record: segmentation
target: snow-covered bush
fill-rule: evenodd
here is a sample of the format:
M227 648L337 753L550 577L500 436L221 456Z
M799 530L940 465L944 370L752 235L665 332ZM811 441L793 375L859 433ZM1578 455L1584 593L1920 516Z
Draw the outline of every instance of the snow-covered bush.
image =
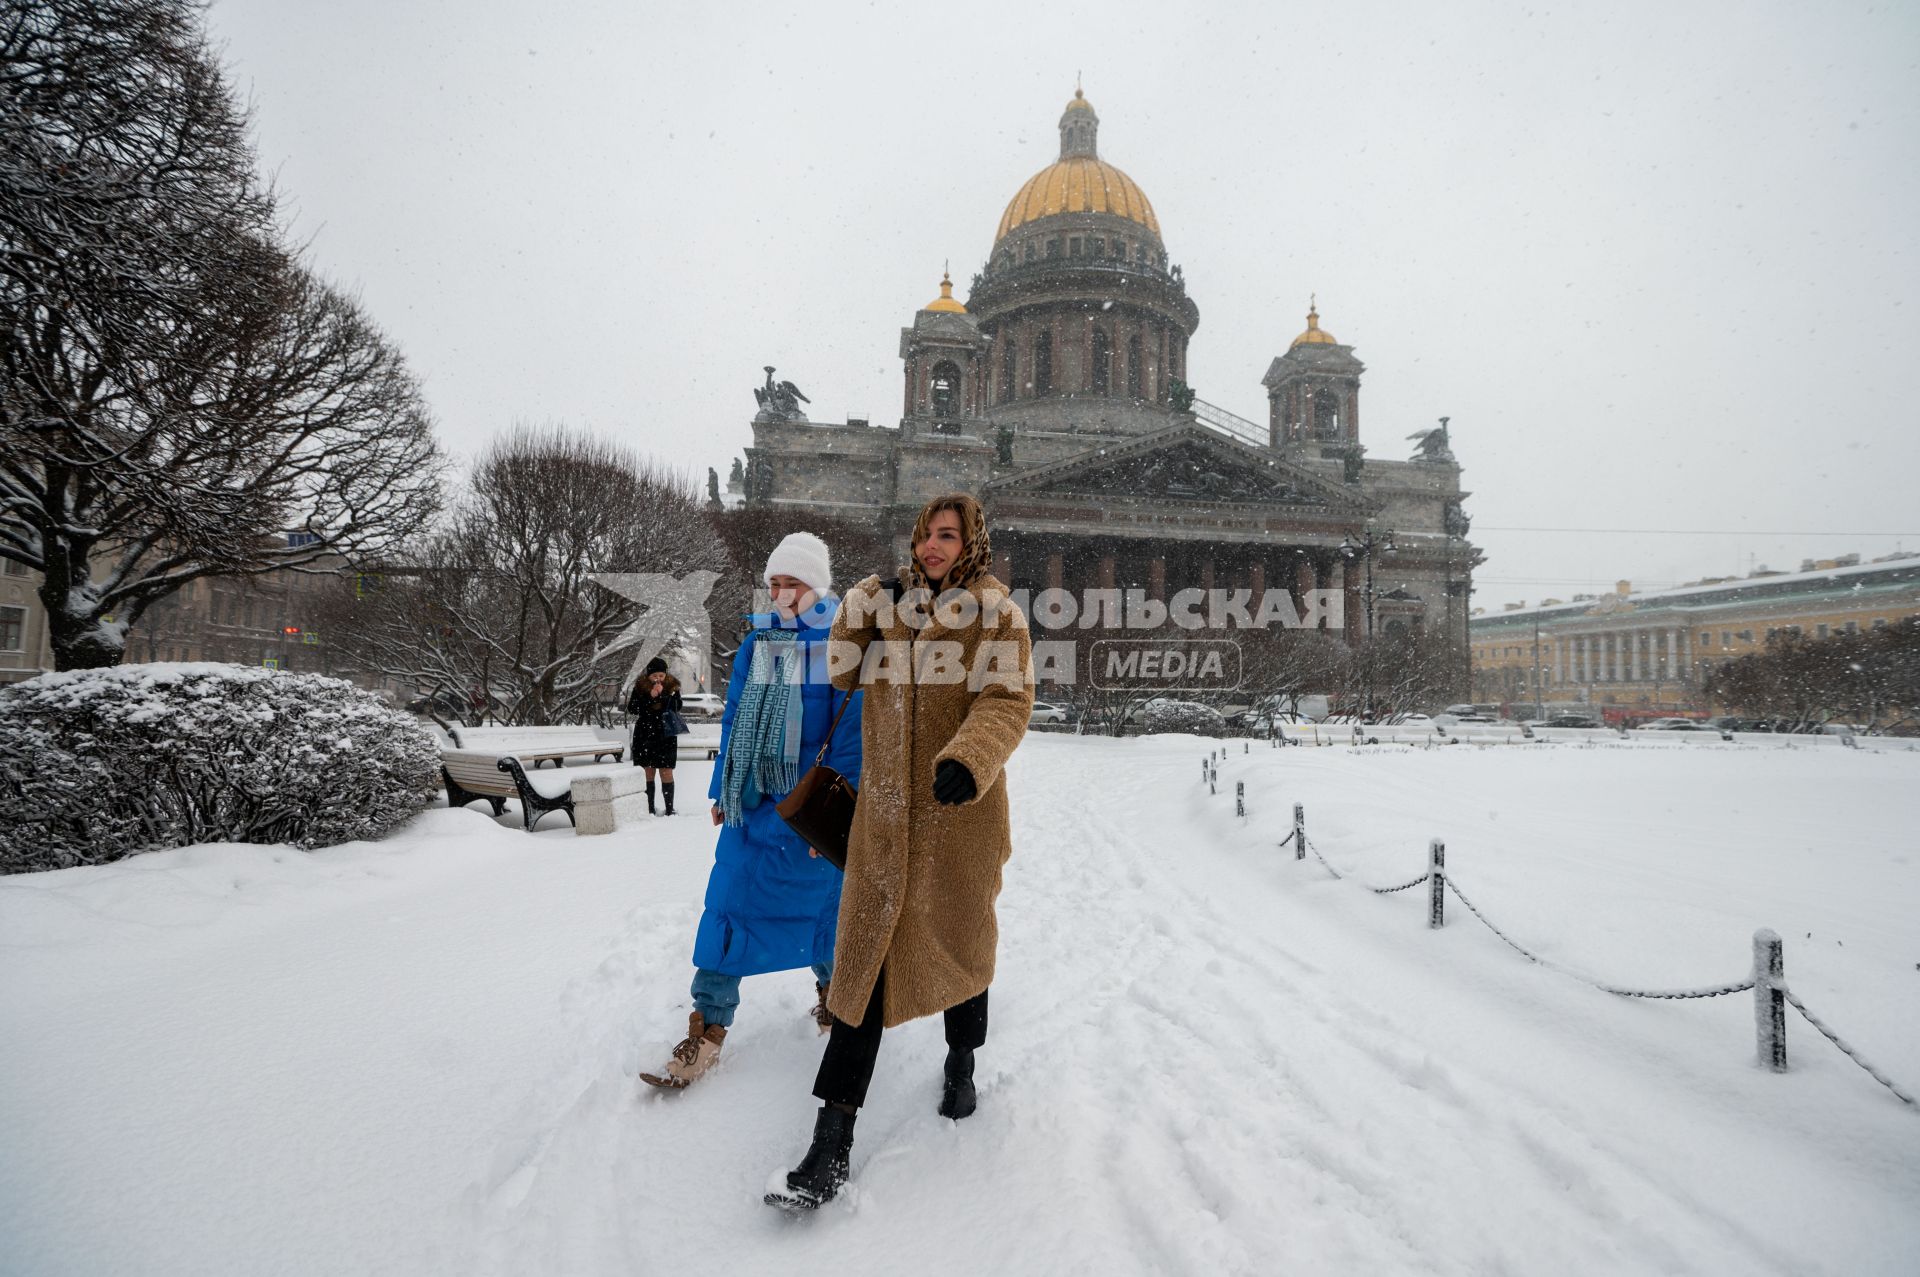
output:
M343 680L221 664L145 664L50 674L0 690L0 874L109 862L136 853L211 841L289 843L307 849L382 835L423 808L434 792L439 757L432 737L411 719Z
M1202 703L1174 700L1161 698L1151 701L1145 707L1143 718L1143 730L1144 734L1175 733L1216 736L1224 734L1225 726L1224 719L1215 709Z

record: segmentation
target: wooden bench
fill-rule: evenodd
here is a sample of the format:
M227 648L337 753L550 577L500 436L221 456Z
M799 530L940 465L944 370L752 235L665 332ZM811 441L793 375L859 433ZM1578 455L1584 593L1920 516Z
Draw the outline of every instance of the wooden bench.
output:
M489 802L494 816L502 815L506 798L515 798L520 802L524 828L531 833L541 816L556 810L566 811L571 821L576 820L570 780L562 781L560 777L543 776L541 787L536 787L517 756L486 750L459 749L441 751L442 772L450 807L461 808L476 800ZM542 792L542 788L551 789L553 793Z
M496 757L509 754L536 767L544 760L559 768L568 757L591 757L595 762L606 756L617 762L625 755L625 744L598 739L590 728L563 725L518 727L457 727L449 730L456 749L464 751L493 751Z

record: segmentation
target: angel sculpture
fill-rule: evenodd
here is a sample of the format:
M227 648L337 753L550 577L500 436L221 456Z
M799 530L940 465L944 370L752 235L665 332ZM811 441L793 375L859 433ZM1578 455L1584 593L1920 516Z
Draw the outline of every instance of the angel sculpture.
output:
M811 402L792 381L783 381L776 383L774 379L775 366L764 366L766 377L764 387L755 389L754 394L762 415L771 419L804 420L804 414L798 404Z

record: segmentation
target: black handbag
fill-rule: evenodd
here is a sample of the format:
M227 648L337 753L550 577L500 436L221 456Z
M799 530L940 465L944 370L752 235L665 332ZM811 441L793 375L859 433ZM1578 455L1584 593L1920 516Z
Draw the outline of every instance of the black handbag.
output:
M691 728L679 711L667 709L661 712L661 723L667 733L675 736L688 733Z
M843 775L823 761L839 722L854 694L849 691L835 716L813 766L804 774L789 793L776 804L776 810L787 825L825 859L841 870L845 870L850 833L857 799L857 789Z

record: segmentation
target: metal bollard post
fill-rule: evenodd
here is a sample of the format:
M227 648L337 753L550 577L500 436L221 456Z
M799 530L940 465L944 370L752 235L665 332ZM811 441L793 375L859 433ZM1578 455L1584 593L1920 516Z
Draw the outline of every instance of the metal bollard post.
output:
M1243 741L1243 755L1250 753L1250 742Z
M1761 928L1753 936L1755 1012L1758 1060L1773 1072L1787 1072L1784 1007L1783 947L1780 937L1771 929Z
M1217 770L1210 768L1208 777L1209 789L1210 794L1217 794Z
M1293 842L1296 849L1296 860L1303 860L1306 853L1306 836L1304 824L1304 812L1302 803L1295 803L1294 808L1294 829Z
M1244 794L1244 781L1238 781L1236 785L1236 816L1244 818L1246 813Z
M1444 926L1444 875L1445 853L1443 840L1435 839L1430 843L1429 904L1429 929L1438 929Z

